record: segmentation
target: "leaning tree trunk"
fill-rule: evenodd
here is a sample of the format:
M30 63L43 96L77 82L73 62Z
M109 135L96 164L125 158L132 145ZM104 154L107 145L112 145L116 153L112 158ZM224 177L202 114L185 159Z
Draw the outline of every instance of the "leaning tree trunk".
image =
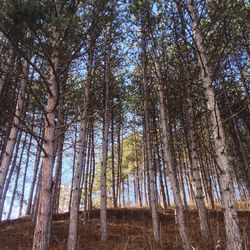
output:
M6 145L2 159L0 169L0 205L3 201L2 198L2 194L4 185L9 168L11 159L16 141L17 135L21 121L23 112L25 96L25 93L26 81L24 76L21 80L20 78L19 87L18 85L19 88L16 105L15 112L13 120L13 124ZM24 75L25 74L27 73L27 63L23 61L22 66Z
M195 196L200 222L201 231L203 236L204 237L208 238L210 234L209 229L208 221L207 217L207 213L204 200L205 197L203 191L201 179L201 173L199 164L198 159L197 151L196 150L197 146L194 129L194 116L192 100L188 96L187 98L187 112L188 134L188 143L189 155L191 167L193 182L195 188L194 189Z
M52 65L49 74L49 78L47 82L49 89L46 114L45 120L44 143L44 157L42 165L40 193L37 218L36 223L34 234L33 243L33 250L47 250L49 247L50 239L50 235L49 235L51 223L50 219L51 207L52 196L53 182L53 169L55 157L55 131L56 111L58 103L59 89L57 80L58 76L55 75L58 73L59 65L59 61L58 52L56 49L53 51L51 59ZM52 40L52 46L55 48L59 40L59 33L56 27L53 27Z
M26 132L24 139L21 152L20 155L18 163L16 167L17 168L16 171L16 176L15 183L13 189L12 195L9 207L8 215L7 216L7 220L9 220L11 216L12 211L14 202L16 195L18 184L21 168L23 156L26 142L27 138L27 134Z
M5 200L11 181L13 174L14 171L17 164L16 163L19 151L21 138L22 134L22 132L19 132L17 139L16 145L15 148L15 152L12 161L8 176L5 183L3 192L2 197L2 203L0 205L0 220L2 220L2 216L4 211L4 206Z
M236 207L233 195L232 186L229 169L229 162L227 157L227 153L225 148L226 144L225 140L225 136L219 109L216 101L215 94L212 83L211 73L208 66L208 62L203 42L203 38L199 29L199 25L195 1L188 0L187 5L191 18L191 23L193 34L194 40L197 47L199 60L199 64L201 69L202 79L207 108L209 112L211 127L212 125L212 135L214 143L216 162L217 160L218 168L219 179L221 190L222 204L224 208L224 213L225 227L227 238L227 250L235 250L242 249L241 240L239 229L239 224Z

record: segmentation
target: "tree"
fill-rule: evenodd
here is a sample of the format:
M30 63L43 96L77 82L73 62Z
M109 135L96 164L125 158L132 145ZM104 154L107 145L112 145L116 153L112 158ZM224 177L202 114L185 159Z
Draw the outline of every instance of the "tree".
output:
M206 99L207 108L209 112L210 122L212 126L212 134L214 142L216 162L218 168L220 185L221 188L222 204L224 208L225 227L227 236L227 245L228 249L242 249L239 228L239 224L238 220L236 207L233 196L232 189L232 184L230 175L229 170L229 164L225 147L226 146L224 130L222 124L220 113L213 88L211 72L209 68L205 51L204 44L203 46L204 41L201 34L199 30L198 19L196 8L196 2L192 2L189 0L186 4L190 14L194 40L196 44L199 55L198 54L199 63L204 91Z

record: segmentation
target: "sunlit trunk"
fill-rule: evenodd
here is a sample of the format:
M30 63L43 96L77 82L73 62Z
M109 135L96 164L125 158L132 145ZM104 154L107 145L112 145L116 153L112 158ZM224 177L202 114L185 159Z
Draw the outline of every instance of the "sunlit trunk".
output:
M203 42L203 38L199 29L199 25L196 7L195 2L188 0L187 6L190 13L191 19L191 23L194 40L196 44L198 51L198 55L201 72L203 86L206 99L206 103L210 118L210 122L212 127L212 134L213 138L217 164L218 164L218 171L220 186L221 193L222 203L224 209L224 213L225 227L227 238L227 250L235 250L242 249L241 243L241 239L239 229L239 224L236 207L233 195L232 182L230 177L229 166L229 162L227 156L226 148L225 136L219 109L216 100L215 94L212 83L211 72L208 66L208 62Z

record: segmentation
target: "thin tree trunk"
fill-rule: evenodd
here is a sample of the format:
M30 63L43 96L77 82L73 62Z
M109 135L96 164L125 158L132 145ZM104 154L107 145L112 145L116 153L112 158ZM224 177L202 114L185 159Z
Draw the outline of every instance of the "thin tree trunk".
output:
M130 208L130 191L129 184L130 186L129 182L130 184L129 179L129 174L127 177L127 207Z
M38 209L40 196L39 195L41 183L42 167L41 165L38 175L38 179L37 181L35 193L32 204L33 204L31 208L32 220L32 224L36 225L37 215Z
M53 213L57 213L58 209L60 192L60 187L61 183L60 182L62 171L63 153L64 138L64 134L62 134L59 139L57 148L58 154L56 159L55 174L53 182L52 199L51 203L52 205L52 210L51 217Z
M143 176L143 180L144 196L144 203L147 207L148 206L148 202L147 187L147 182L146 178L147 180L146 174L147 176L147 165L145 157L146 158L145 156L144 159L144 163Z
M95 140L94 131L94 127L92 123L92 142L91 149L92 165L92 174L90 180L91 180L89 186L89 209L91 212L92 208L92 193L93 187L95 176L95 145L94 138Z
M135 200L136 205L139 199L140 208L141 206L142 208L142 196L140 188L140 184L139 169L138 151L137 144L136 145L137 139L136 129L135 126L137 125L134 125L133 128L133 134L134 138L133 143L133 155L134 153L136 167L134 177L134 182ZM133 120L135 123L135 117L134 115Z
M105 107L103 125L103 129L102 150L102 154L101 175L101 210L100 214L101 232L101 241L105 241L108 239L107 224L107 204L106 183L107 180L106 175L107 164L108 152L108 139L109 129L110 117L109 108L110 88L109 83L105 82Z
M125 196L125 180L123 176L122 180L122 184L121 182L122 188L122 207L126 207Z
M73 153L73 157L72 172L72 176L71 183L70 194L69 205L68 210L70 211L71 204L72 198L73 183L74 177L73 179L74 175L74 168L76 160L76 156L77 150L76 146L77 138L77 123L75 126L74 136L75 134L74 139Z
M162 195L163 205L164 209L167 209L167 203L165 191L163 181L163 175L161 166L160 157L159 148L157 144L156 147L156 152L157 160L156 158L157 164L157 165L159 173L159 177L160 187ZM157 143L159 143L158 139L156 139Z
M26 132L24 139L22 147L22 150L20 156L19 161L16 167L17 168L15 184L14 185L12 196L9 208L9 211L7 216L7 220L9 220L11 216L12 211L14 202L16 195L18 184L18 182L20 174L22 162L23 155L25 147L27 137L27 133Z
M36 149L36 156L34 165L34 169L33 176L30 188L29 196L27 204L26 213L26 215L30 215L31 213L32 203L33 197L35 186L37 179L37 175L41 158L41 147L38 142ZM43 130L41 126L39 134L40 137L43 133L42 130Z
M30 155L30 151L32 140L32 136L30 136L30 138L27 149L26 164L25 164L23 180L22 187L20 203L19 212L19 217L21 217L22 213L24 200L25 192L26 181L28 165L29 165Z
M176 207L177 222L182 241L182 245L185 250L189 250L190 246L187 228L185 224L185 220L184 211L182 205L181 197L178 182L176 176L176 172L174 168L174 159L170 147L169 133L167 130L167 122L168 120L167 115L168 111L166 106L164 102L165 102L162 78L160 67L160 65L156 57L154 55L154 62L158 80L157 87L160 100L160 108L162 135L163 147L165 164L168 166L168 172L169 177L172 187L175 205ZM154 43L154 51L156 48L155 41Z
M146 153L146 157L148 165L149 171L149 179L150 183L149 187L150 199L151 210L153 223L154 238L156 242L160 242L160 233L159 218L157 210L158 206L156 191L155 176L155 171L153 162L152 151L151 133L150 129L149 110L148 97L149 99L148 82L147 68L146 47L146 39L145 28L142 23L142 74L143 86L142 84L143 92L143 109L144 119L145 135Z
M64 127L65 123L64 104L65 83L61 83L60 86L60 95L61 97L59 101L58 108L57 120L56 137L58 137L56 145L57 156L55 170L55 174L53 179L52 200L51 202L52 206L52 210L51 217L53 213L57 213L59 208L60 191L61 181L62 170L63 156L63 151L65 136L65 132ZM67 72L65 72L65 77L67 74Z
M112 112L111 119L111 158L112 174L112 189L113 205L115 209L117 206L116 192L115 187L116 187L115 182L115 158L114 139L114 115ZM113 104L112 105L113 107Z
M118 160L117 165L117 172L116 189L116 199L118 199L118 203L120 207L121 206L120 193L121 174L122 156L122 146L123 138L121 140L121 137L123 137L123 129L121 128L120 123L118 129L117 147L117 156Z
M88 61L87 70L87 78L85 87L84 92L84 108L80 124L80 136L78 144L78 148L76 158L76 164L74 167L73 185L70 209L70 220L69 227L68 246L68 250L73 250L77 249L77 242L78 214L80 202L81 186L82 173L84 160L84 157L86 153L86 149L87 129L89 109L90 95L90 86L92 79L92 68L94 53L94 46L91 42L90 48L91 48Z
M196 150L197 146L194 129L194 116L192 100L188 97L187 98L187 113L188 133L190 145L190 147L188 142L189 155L193 180L194 185L195 189L195 195L198 212L200 220L200 224L201 230L203 237L204 237L208 238L210 234L208 222L206 209L204 199L204 195L202 187L200 168L199 164L198 159L197 151Z
M88 193L88 182L90 177L89 173L89 169L91 169L92 161L91 153L92 149L92 134L93 132L91 128L92 128L91 124L89 124L88 142L87 162L85 179L84 182L84 202L83 200L84 206L84 221L86 224L87 218L87 211Z
M20 131L18 135L15 149L15 153L13 157L11 167L9 172L8 177L4 186L4 189L2 197L2 201L3 201L0 205L0 220L2 220L2 217L4 209L4 204L6 196L8 191L9 185L11 181L11 179L13 175L13 173L16 167L16 163L18 155L20 144L22 133L22 131Z
M25 92L26 82L25 77L21 79L20 80L19 85L19 89L17 99L13 121L13 124L6 145L2 159L0 169L0 205L3 201L2 196L4 185L9 168L11 159L16 141L17 135L19 129L18 128L20 124L20 120L22 119L24 105L25 97ZM22 62L23 73L26 74L27 72L28 67L26 62Z
M161 144L161 155L163 160L162 165L163 163L163 174L165 186L165 191L167 198L167 202L168 206L172 205L170 203L170 199L168 189L167 173L166 166L164 159L164 151L162 147L162 142Z
M72 195L70 209L70 218L69 231L68 246L68 250L72 250L77 249L77 236L78 214L80 202L80 197L81 183L83 166L85 151L86 151L85 147L86 133L87 125L88 121L86 108L88 102L89 94L86 92L89 92L87 85L85 88L85 101L86 105L85 106L85 110L83 114L80 126L80 137L78 143L78 148L76 158L76 164L74 167L74 173L73 182Z

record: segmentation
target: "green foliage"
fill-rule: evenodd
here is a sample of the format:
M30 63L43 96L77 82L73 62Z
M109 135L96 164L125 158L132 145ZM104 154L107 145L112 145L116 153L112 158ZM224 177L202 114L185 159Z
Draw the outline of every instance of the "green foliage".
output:
M143 167L143 143L141 135L137 133L131 133L123 140L122 163L122 173L124 177L125 177L134 171L137 167L137 164L140 169Z

